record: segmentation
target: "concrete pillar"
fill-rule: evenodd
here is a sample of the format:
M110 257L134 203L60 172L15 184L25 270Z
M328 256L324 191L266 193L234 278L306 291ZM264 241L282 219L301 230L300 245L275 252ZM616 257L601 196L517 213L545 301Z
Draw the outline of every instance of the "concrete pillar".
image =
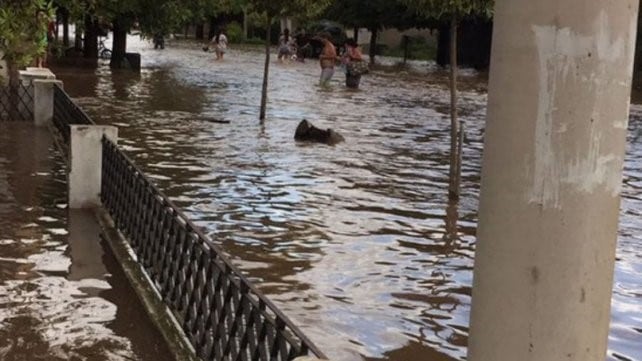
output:
M70 209L93 208L100 206L101 175L102 167L102 145L101 140L104 135L113 142L117 142L117 136L118 132L117 128L112 126L82 125L70 125L70 171L68 177L68 188L69 205Z
M480 215L475 263L468 361L605 361L606 355L622 175L638 9L638 0L599 1L577 0L497 0L496 5L480 202Z
M20 78L23 84L29 84L33 82L33 80L40 79L56 79L56 75L47 68L26 67L26 70L20 70L19 73Z
M54 85L62 86L62 82L54 79L33 79L34 91L34 107L33 112L35 125L41 127L46 126L52 122L54 113Z

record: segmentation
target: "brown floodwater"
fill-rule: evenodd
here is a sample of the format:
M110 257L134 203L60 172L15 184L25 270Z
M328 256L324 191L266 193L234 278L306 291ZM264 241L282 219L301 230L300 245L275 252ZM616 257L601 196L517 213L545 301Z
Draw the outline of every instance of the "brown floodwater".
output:
M330 89L317 88L319 70L315 62L283 64L272 62L268 115L264 126L257 119L263 61L261 52L231 48L224 62L217 62L195 42L169 42L165 51L156 51L147 43L131 36L130 49L143 53L143 69L138 76L128 72L111 72L103 63L98 70L57 69L67 89L98 123L118 125L123 148L231 256L236 264L334 360L360 360L437 361L465 359L469 318L483 132L486 108L485 79L471 71L462 71L461 116L466 125L463 172L463 196L458 206L447 204L447 182L449 141L448 94L444 73L431 64L411 63L412 70L380 70L363 77L361 91L345 90L339 71ZM642 107L633 106L614 290L609 360L642 360L642 144ZM292 139L297 123L305 117L319 127L331 127L343 134L347 142L334 146L297 144ZM212 120L228 120L231 124L220 124Z
M96 361L139 360L171 360L160 335L152 326L120 268L99 235L99 229L91 213L80 211L68 211L66 201L66 166L53 144L48 129L35 129L31 123L0 123L0 359L8 361L31 360L83 360Z

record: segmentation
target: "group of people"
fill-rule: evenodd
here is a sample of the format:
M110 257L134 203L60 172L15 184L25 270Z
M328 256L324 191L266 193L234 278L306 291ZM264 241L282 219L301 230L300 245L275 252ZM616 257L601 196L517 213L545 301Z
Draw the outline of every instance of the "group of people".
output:
M346 40L343 54L339 56L329 33L320 33L317 37L323 44L323 49L319 57L321 70L320 83L321 86L327 86L334 75L337 63L340 63L344 69L346 77L346 86L349 88L358 88L362 75L368 72L368 65L365 61L361 50L357 42L353 38Z
M319 58L321 69L320 86L327 86L333 77L335 72L335 67L340 63L346 74L346 86L349 88L358 88L360 84L361 76L369 71L369 67L365 61L361 50L357 42L353 38L349 39L345 42L344 51L340 56L335 46L332 42L332 38L330 34L324 31L311 39L319 41L324 45ZM278 60L282 62L288 59L296 59L297 49L298 45L295 38L290 35L289 29L286 28L280 36L278 46ZM225 54L228 46L228 39L225 33L224 29L219 29L214 37L210 40L210 45L203 48L207 51L213 45L216 56L216 60L223 60Z

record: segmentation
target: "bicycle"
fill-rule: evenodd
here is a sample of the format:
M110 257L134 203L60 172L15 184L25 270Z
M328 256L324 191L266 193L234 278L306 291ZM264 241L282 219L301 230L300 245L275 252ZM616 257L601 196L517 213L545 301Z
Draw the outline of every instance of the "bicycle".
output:
M103 38L99 36L98 51L98 56L103 59L110 59L112 55L112 50L106 47L105 42L106 39L107 41L107 37Z

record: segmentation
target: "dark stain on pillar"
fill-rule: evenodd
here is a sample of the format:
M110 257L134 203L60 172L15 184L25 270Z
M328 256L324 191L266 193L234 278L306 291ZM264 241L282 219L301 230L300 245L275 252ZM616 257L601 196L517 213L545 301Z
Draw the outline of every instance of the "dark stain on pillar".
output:
M532 283L534 284L538 283L539 279L539 269L535 266L531 268L531 273Z
M582 286L581 291L580 303L584 303L586 300L586 292L584 288Z

